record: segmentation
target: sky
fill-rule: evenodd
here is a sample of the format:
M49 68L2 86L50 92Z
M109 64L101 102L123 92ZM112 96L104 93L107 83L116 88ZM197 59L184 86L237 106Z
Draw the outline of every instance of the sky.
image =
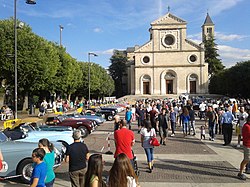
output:
M150 23L164 15L168 12L168 5L171 13L187 22L187 38L192 40L199 44L201 41L201 27L208 12L215 26L215 41L218 45L218 52L223 63L227 67L233 66L238 62L250 60L250 13L249 9L250 5L250 0L36 0L37 5L29 5L24 2L27 0L17 0L17 19L29 25L36 34L50 41L60 44L60 29L59 25L63 25L62 36L62 44L70 55L80 61L88 62L88 53L91 52L97 53L98 57L90 56L90 61L98 64L106 68L110 65L110 59L114 49L122 50L137 45L142 45L149 41L149 33ZM8 19L14 15L14 0L0 0L0 19Z

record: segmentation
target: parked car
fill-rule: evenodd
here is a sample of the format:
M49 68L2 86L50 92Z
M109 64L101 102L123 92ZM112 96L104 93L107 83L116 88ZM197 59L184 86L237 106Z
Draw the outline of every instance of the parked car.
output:
M4 158L4 167L0 172L0 176L4 178L7 177L20 177L21 180L25 183L29 183L33 168L32 165L33 163L31 155L33 150L38 147L38 142L41 137L41 136L35 137L26 138L32 134L29 134L21 139L17 140L12 140L5 135L4 132L0 132L0 145L2 154ZM48 136L47 132L43 132L43 137L48 137L49 140L52 141L55 147L55 163L54 167L58 167L62 161L65 153L66 147L70 142L65 142L64 139L65 139L65 135L62 136L54 135L55 140L52 140L52 136Z
M82 135L83 138L87 137L89 134L95 130L95 126L93 121L91 120L79 118L67 118L66 116L60 115L58 116L48 116L46 120L46 125L51 126L64 126L71 127L74 129L78 129L81 131Z
M115 115L117 114L115 113L118 113L113 110L98 109L96 108L88 108L85 113L86 114L88 115L88 113L93 114L99 116L101 116L105 119L109 121L113 120Z
M68 143L69 144L73 143L72 132L73 134L72 128L66 127L68 128L63 127L63 125L61 129L56 127L57 128L50 127L46 125L38 126L38 124L37 123L34 127L34 123L30 123L26 122L27 123L22 123L12 129L5 129L3 132L6 136L12 140L20 141L25 142L37 142L40 140L38 139L47 138L53 143L54 143L58 141L63 141Z
M105 122L105 119L101 117L94 115L82 115L78 113L71 113L67 114L64 114L68 117L71 118L82 119L86 119L94 121L96 124L97 125L99 125Z
M109 121L113 120L115 115L117 114L112 110L106 110L100 109L102 110L98 110L97 113L101 113L99 114L104 115L105 119Z
M101 110L109 110L114 111L114 115L116 115L118 113L118 109L114 107L101 107Z

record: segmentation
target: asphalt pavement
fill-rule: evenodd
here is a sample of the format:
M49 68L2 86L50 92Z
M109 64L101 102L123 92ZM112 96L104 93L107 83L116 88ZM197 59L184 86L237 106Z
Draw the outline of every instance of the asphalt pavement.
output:
M175 137L169 137L166 146L162 145L154 149L154 153L155 161L153 173L146 173L147 166L145 153L140 143L140 136L137 132L137 126L135 121L132 126L132 130L135 132L136 143L133 149L137 157L140 171L139 182L142 187L164 187L169 186L186 187L202 186L206 187L215 186L236 187L250 186L250 175L248 175L248 179L245 181L240 180L236 177L238 172L239 166L243 158L242 148L236 148L237 138L235 134L233 138L231 146L223 146L222 135L217 135L215 141L208 141L208 134L206 134L206 140L200 140L199 128L197 131L196 136L188 136L184 138L181 132L181 127L177 127L177 132ZM113 121L111 122L106 122L100 126L99 126L97 130L84 140L88 147L91 153L102 153L105 162L103 177L106 178L114 160L113 155L105 154L109 151L114 152L115 148L113 138ZM60 167L55 170L56 176L55 187L69 187L70 185L68 174L68 165L64 162ZM0 186L8 187L17 186L28 186L26 185L20 184L18 180L0 182ZM196 127L200 127L204 121L196 120ZM110 141L110 147L108 147L108 141ZM120 116L124 116L123 112ZM208 133L207 128L205 133Z

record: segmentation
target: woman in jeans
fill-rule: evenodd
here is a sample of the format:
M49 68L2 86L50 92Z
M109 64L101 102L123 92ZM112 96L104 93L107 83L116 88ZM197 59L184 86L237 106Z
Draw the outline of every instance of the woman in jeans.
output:
M154 158L153 155L154 145L153 147L150 143L150 141L152 137L156 137L156 133L154 128L152 128L150 121L146 120L144 122L144 126L141 130L140 135L141 133L141 144L145 151L147 158L147 160L149 168L148 172L151 173L152 173L153 167L153 162Z
M188 128L190 119L189 112L186 106L185 108L184 106L183 110L183 114L181 116L183 124L183 133L184 137L187 136Z

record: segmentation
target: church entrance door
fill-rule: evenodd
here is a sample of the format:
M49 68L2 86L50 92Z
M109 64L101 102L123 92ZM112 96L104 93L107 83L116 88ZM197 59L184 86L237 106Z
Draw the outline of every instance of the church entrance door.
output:
M143 94L150 94L149 89L150 91L149 86L149 82L143 82Z
M166 94L173 94L173 80L166 80Z
M195 94L196 92L196 81L190 81L190 92L191 94Z

